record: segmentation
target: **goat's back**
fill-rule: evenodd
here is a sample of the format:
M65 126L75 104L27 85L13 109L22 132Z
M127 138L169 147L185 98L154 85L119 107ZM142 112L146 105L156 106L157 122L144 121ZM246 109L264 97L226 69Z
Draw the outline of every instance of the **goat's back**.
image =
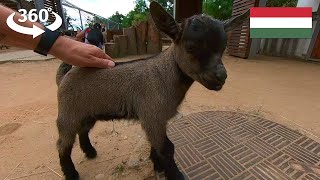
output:
M157 58L125 63L110 69L84 68L75 67L68 72L62 80L58 90L58 98L59 114L69 114L69 116L76 116L76 118L83 118L89 115L115 113L126 114L124 115L135 117L139 107L143 108L168 104L169 100L173 102L174 106L169 109L176 111L176 105L174 98L173 86L169 83L177 77L171 77L175 74L172 60Z

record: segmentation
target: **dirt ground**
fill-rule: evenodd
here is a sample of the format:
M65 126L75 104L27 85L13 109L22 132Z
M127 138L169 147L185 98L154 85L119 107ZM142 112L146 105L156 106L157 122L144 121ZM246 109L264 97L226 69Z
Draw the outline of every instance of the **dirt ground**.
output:
M4 47L1 49L0 47L0 55L1 53L14 52L24 50L26 49L24 49L10 46L9 47L8 49Z
M320 132L320 122L319 118L320 112L320 64L311 63L267 57L261 57L255 60L245 60L226 56L224 61L227 68L229 77L223 90L219 92L209 91L198 83L194 83L180 109L180 113L184 115L205 110L228 110L244 112L261 116L290 127L299 131L319 142ZM60 179L59 175L62 175L58 161L58 157L55 145L57 138L57 131L55 125L57 110L55 72L59 64L58 60L42 62L18 63L8 63L0 65L0 143L0 179L56 179ZM77 142L72 154L76 167L83 179L153 179L152 163L148 159L149 151L148 144L139 124L134 124L123 121L114 122L97 123L90 135L98 153L98 157L93 160L86 160ZM113 124L118 134L112 132Z

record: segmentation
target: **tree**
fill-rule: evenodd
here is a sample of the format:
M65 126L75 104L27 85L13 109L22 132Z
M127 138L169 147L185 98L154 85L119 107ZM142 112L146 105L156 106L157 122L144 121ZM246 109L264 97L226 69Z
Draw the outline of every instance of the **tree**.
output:
M123 20L125 17L125 16L121 14L117 11L116 12L116 13L112 15L109 19L114 22L121 24L122 24Z
M203 0L203 11L204 13L212 16L217 19L224 20L225 20L231 17L232 14L233 0ZM297 3L298 0L267 0L267 6L270 7L296 7Z
M158 2L161 6L165 8L167 12L168 12L172 15L173 15L174 5L174 0L149 0L149 2L154 1Z
M267 2L267 6L270 7L296 7L298 0L268 0Z
M221 20L225 20L231 17L233 4L233 0L204 0L203 3L203 12L208 15L212 16L217 19Z
M149 9L147 5L147 2L151 2L153 0L135 0L135 5L134 9L127 14L126 15L122 15L116 12L115 14L110 17L110 19L121 24L122 27L129 27L136 23L140 21L146 21L149 14ZM169 13L173 14L173 9L174 5L173 4L173 0L154 0L156 1L164 7ZM121 17L122 19L119 18Z

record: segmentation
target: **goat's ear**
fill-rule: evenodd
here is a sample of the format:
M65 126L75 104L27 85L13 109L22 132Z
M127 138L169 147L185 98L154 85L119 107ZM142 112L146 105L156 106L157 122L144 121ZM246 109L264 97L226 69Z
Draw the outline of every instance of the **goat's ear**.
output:
M166 12L164 8L161 5L154 1L152 1L150 5L150 12L155 24L155 25L159 31L165 34L169 37L174 41L176 41L179 37L181 30L180 26L178 24L170 14Z
M249 10L244 13L236 17L234 17L225 21L224 22L224 28L226 32L229 32L233 30L240 25L248 18L250 14L250 10Z

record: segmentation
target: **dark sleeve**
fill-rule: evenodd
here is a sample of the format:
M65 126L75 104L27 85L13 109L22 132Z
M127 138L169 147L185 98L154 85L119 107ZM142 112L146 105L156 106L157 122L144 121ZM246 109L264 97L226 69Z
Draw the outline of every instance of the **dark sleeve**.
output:
M103 45L104 41L103 34L101 32L100 34L100 41Z

